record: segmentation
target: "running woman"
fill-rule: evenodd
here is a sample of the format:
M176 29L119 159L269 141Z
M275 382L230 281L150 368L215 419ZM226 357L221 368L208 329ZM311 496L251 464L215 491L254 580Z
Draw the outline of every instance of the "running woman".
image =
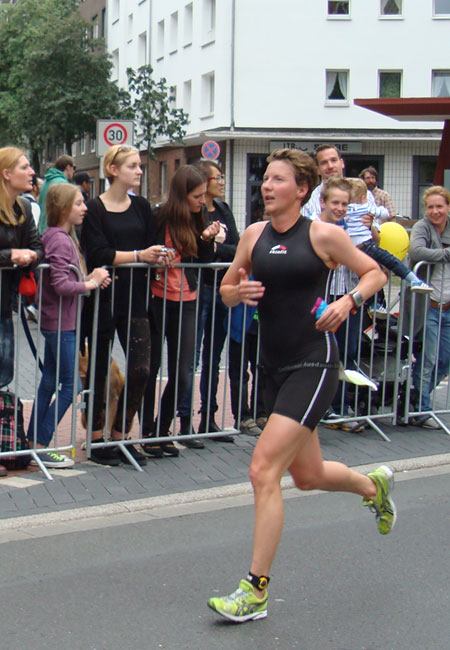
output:
M298 489L352 492L363 497L362 503L374 512L379 533L387 534L392 530L396 517L395 506L390 496L394 481L393 471L384 465L365 476L340 463L322 460L317 425L335 394L338 381L338 349L332 332L346 319L352 309L359 306L383 286L386 278L375 261L357 249L344 231L329 224L299 216L301 207L308 199L317 182L316 165L308 155L297 150L282 149L271 153L261 189L269 221L255 223L249 226L241 239L233 262L221 283L221 296L228 307L241 303L258 307L261 329L261 359L264 375L264 395L269 419L255 447L249 473L254 492L255 515L252 563L247 577L241 580L238 589L229 596L209 598L208 607L236 623L267 617L269 574L282 533L284 510L280 482L284 472L289 471ZM326 297L331 268L344 264L358 274L360 281L353 291L331 304L317 321L310 311L319 296ZM251 272L255 279L249 280Z

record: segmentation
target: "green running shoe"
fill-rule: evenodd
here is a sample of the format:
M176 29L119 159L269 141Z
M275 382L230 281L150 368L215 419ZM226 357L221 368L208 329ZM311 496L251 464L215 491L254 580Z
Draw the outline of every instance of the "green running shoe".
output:
M253 587L246 579L240 581L239 588L234 592L228 596L210 598L207 603L210 608L226 618L235 622L244 622L264 618L267 616L268 595L267 591L262 599L257 598L254 594Z
M396 508L390 494L394 487L394 473L391 468L386 465L382 465L374 471L369 473L368 476L375 484L377 488L377 493L374 499L367 499L363 498L363 506L367 506L375 514L378 529L381 534L386 535L390 533L395 524L397 516Z

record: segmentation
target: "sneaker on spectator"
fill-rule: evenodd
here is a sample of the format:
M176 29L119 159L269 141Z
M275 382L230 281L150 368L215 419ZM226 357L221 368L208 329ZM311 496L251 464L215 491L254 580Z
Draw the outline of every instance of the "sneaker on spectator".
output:
M38 454L41 461L44 466L48 468L56 468L63 469L73 467L75 463L74 460L65 455L50 451ZM38 462L33 458L32 458L29 465L38 466Z
M327 428L334 429L334 430L338 429L349 432L354 433L358 433L364 431L364 425L356 420L348 420L341 422L335 422L335 420L341 419L347 416L336 414L330 407L324 415L321 420L322 424Z
M147 466L147 460L146 456L138 450L135 446L131 445L126 445L126 447L129 452L140 466ZM122 460L126 464L131 464L131 461L129 459L119 446L117 451Z
M261 428L257 424L253 418L249 417L241 421L239 428L242 433L251 436L259 436L262 432Z
M372 308L372 307L368 310L371 317L373 318L374 314L375 314L377 320L386 320L388 316L389 313L386 308L382 305L377 305L375 309Z
M430 294L433 292L433 288L431 286L424 282L420 280L415 280L410 283L411 288L411 292L412 291L419 294Z
M96 463L104 465L117 466L121 464L122 460L118 453L117 447L111 447L95 448L91 448L91 453L89 459L90 460ZM99 439L91 442L103 442L103 439Z
M431 416L424 414L426 415L416 416L413 421L415 425L428 429L437 430L441 429L441 427Z

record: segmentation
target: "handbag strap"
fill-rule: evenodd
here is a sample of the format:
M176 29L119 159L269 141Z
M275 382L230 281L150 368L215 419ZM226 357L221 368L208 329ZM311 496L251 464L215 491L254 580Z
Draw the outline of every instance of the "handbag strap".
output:
M34 358L38 360L39 368L42 374L43 368L43 364L40 358L37 357L37 350L29 328L28 322L26 316L25 308L23 302L21 302L21 311L20 313L23 329Z

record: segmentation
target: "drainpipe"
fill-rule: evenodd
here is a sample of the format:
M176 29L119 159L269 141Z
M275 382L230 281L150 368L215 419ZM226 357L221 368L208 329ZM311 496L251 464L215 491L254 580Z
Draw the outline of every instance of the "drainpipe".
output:
M231 27L232 31L231 36L231 71L230 106L230 130L232 133L235 129L235 116L234 112L235 108L235 43L236 21L236 0L232 0L232 20ZM229 200L231 211L233 207L233 185L234 175L233 171L234 165L234 140L230 138L228 151L229 153L229 181L231 190L229 196Z

